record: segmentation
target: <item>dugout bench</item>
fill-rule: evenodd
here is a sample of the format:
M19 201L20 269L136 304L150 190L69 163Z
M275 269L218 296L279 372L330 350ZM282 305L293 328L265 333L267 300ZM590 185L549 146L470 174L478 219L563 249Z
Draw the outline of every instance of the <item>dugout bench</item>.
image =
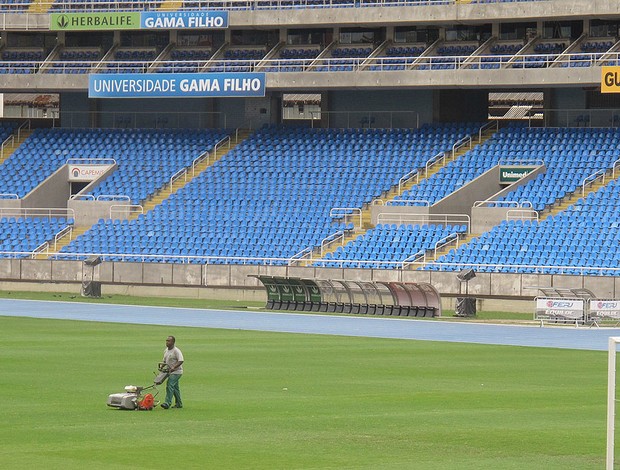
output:
M251 275L262 283L267 293L266 308L276 310L303 311L352 314L421 317L441 317L441 301L438 291L428 283L378 282L340 280L327 280Z

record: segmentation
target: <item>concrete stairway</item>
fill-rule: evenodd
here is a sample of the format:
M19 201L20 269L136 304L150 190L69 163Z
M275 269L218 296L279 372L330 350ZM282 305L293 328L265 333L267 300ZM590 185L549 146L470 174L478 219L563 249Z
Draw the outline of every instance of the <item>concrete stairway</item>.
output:
M205 159L196 165L193 170L189 170L186 174L182 175L170 184L165 185L154 193L142 204L144 213L151 211L158 205L182 188L188 184L210 166L217 161L247 138L252 132L248 130L240 130L236 137L231 137L230 146L224 145L216 149L215 153L211 153L207 159ZM129 219L136 219L140 214L134 213Z
M599 190L604 187L611 181L620 177L620 174L613 178L612 175L614 173L610 170L602 177L594 181L593 183L586 187L583 193L580 187L573 193L565 198L563 198L557 202L551 207L542 211L539 215L539 220L542 221L551 216L556 215L586 196ZM435 261L440 257L446 254L452 249L458 246L453 242L443 247L429 257L427 257L427 262ZM468 234L467 236L459 240L458 247L465 245L475 238L482 234Z
M177 179L172 185L168 184L153 193L143 205L143 213L147 213L170 196L186 185L220 158L238 145L253 132L249 130L239 130L236 135L231 137L230 146L227 144L221 145L214 153L210 153L208 158L206 158L197 164L192 171L188 171L185 177ZM50 241L50 251L56 253L69 244L73 240L88 231L93 226L75 226L71 233L55 241ZM135 220L142 212L133 211L127 220ZM43 253L36 255L36 259L47 259L50 255Z
M91 228L91 226L74 226L73 229L57 239L49 242L49 251L53 253L57 253L66 246L73 240L81 235ZM45 251L34 256L34 259L49 259L50 255Z
M438 248L436 251L428 253L425 260L425 264L435 261L450 252L450 250L457 248L470 242L475 238L479 237L482 234L476 233L470 233L461 238L460 235L458 241L452 241Z
M181 0L164 0L161 4L158 9L160 11L178 11L183 5L183 1Z
M613 180L610 170L609 176L602 180L597 180L587 187L585 189L585 193L582 193L582 189L578 188L575 192L552 205L551 207L544 210L541 214L540 220L544 220L549 217L557 214L567 209L571 205L575 203L580 199L585 197L590 194L596 192ZM618 175L614 178L617 179Z
M439 170L462 156L472 149L468 147L459 149L454 153L448 151L445 158L419 171L417 177L413 177L399 185L395 185L379 197L363 207L361 216L362 222L361 227L345 235L344 239L338 239L324 247L323 252L323 256L329 253L335 252L339 246L343 246L353 241L373 227L371 220L371 207L378 203L385 204L393 200L403 192L412 188L422 180L427 179L438 172ZM493 137L497 130L489 129L483 132L479 141L472 148L477 145L481 145ZM321 249L318 248L313 251L313 257L321 257Z
M27 12L30 13L47 13L53 4L53 0L34 0L29 6Z

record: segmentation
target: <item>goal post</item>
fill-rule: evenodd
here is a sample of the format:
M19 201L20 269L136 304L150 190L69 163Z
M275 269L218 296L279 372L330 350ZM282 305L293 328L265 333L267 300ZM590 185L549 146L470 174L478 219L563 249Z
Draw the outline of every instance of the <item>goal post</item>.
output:
M609 337L608 354L608 392L607 415L607 425L606 470L613 470L614 466L614 459L615 451L614 447L615 439L615 416L616 394L616 359L618 343L620 343L620 337Z

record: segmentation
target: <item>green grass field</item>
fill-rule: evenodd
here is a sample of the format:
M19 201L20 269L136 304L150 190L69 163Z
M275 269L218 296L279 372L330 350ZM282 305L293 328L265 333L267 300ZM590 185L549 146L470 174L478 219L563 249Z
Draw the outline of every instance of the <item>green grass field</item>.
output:
M3 423L0 433L2 468L73 468L106 469L112 468L309 469L599 469L604 466L606 420L606 353L538 348L524 348L395 340L114 324L0 317L0 329L3 333L0 387ZM185 405L183 410L120 411L105 406L108 394L122 392L125 385L149 385L168 334L174 334L187 359L181 384Z

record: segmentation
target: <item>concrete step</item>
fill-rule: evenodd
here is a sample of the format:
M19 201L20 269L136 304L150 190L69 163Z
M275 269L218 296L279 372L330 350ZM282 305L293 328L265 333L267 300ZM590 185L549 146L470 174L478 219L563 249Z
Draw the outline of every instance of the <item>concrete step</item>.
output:
M183 5L183 1L181 0L164 0L158 9L160 11L178 11Z
M158 205L182 188L188 184L196 177L238 145L244 140L251 135L251 131L246 130L239 132L237 141L235 141L235 136L231 136L231 142L230 147L226 146L222 148L218 148L214 155L210 155L210 157L197 164L193 169L188 169L186 176L180 178L173 182L172 186L168 183L154 193L142 204L144 213L151 211ZM137 218L139 214L135 214L129 217L132 220Z
M82 235L92 227L90 226L74 226L71 232L66 234L66 235L55 242L53 239L48 241L50 246L49 250L53 253L58 253L63 248L71 243L71 241ZM35 256L35 259L48 259L50 255L45 253L42 253Z
M495 130L488 130L482 133L481 141L473 144L471 149L467 148L460 149L453 155L448 155L443 163L434 165L426 173L425 169L420 171L426 174L420 174L419 178L415 178L401 185L401 193L412 188L420 181L428 178L436 173L447 164L459 158L477 146L483 144L495 135ZM361 235L366 233L369 229L373 228L371 221L371 211L372 203L362 209L362 225L361 230L355 232L343 241L339 240L332 243L327 246L327 252L333 253L342 244L346 245ZM380 197L381 203L384 204L393 200L399 195L399 185L395 185ZM318 254L315 249L315 254L320 255L320 249ZM376 200L372 202L380 202Z
M40 0L33 0L33 2L29 5L28 9L28 13L46 13L50 10L49 9L53 2L46 1L44 2Z

